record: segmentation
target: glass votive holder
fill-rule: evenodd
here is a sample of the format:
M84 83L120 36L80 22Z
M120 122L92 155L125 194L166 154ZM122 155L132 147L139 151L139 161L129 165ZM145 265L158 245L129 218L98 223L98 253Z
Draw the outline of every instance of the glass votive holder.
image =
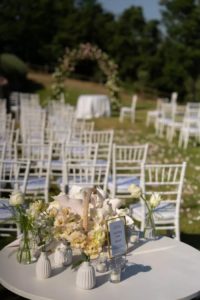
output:
M116 268L111 269L110 274L110 282L115 283L119 283L121 280L121 269L120 267L116 267Z
M102 273L107 272L108 268L107 265L107 261L106 257L104 253L101 253L97 262L96 267L96 271L100 273Z
M130 236L129 241L131 244L134 244L138 242L139 240L139 231L132 231Z

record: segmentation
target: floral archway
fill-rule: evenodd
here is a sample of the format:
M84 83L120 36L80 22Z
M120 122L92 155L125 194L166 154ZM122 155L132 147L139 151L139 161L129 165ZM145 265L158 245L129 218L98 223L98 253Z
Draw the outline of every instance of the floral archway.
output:
M80 44L78 48L71 50L67 48L63 58L61 62L55 71L53 75L55 79L55 82L53 86L53 96L56 98L60 98L61 93L63 93L64 89L64 81L67 76L74 71L76 64L81 60L87 60L85 59L96 61L101 71L105 74L106 78L106 84L105 84L109 91L112 109L115 110L119 109L120 105L119 91L120 91L119 85L118 74L118 66L110 59L108 55L96 46L89 43L84 44Z

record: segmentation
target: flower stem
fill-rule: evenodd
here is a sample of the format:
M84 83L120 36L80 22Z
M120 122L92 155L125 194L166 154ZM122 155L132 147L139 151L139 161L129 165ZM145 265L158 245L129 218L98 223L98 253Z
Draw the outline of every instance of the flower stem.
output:
M153 218L153 214L152 210L149 206L149 204L143 195L141 195L141 197L143 200L145 204L148 211L148 216L145 216L147 220L147 224L148 223L150 222L153 232L154 237L155 235L155 226Z

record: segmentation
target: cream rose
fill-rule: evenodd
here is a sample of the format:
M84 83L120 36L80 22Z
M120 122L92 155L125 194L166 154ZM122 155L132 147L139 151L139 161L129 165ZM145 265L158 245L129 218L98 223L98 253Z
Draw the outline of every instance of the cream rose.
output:
M53 209L56 209L58 212L60 208L60 204L59 201L55 200L51 202L50 201L49 206L47 210L48 212Z
M158 206L161 201L161 197L159 193L156 192L152 194L149 201L151 207L154 208Z
M131 184L128 188L128 192L130 193L133 198L137 199L141 197L142 193L142 191L140 187L134 184Z
M12 192L12 193L10 197L9 202L9 203L11 206L15 206L20 205L24 203L24 199L23 194L19 191L16 191Z

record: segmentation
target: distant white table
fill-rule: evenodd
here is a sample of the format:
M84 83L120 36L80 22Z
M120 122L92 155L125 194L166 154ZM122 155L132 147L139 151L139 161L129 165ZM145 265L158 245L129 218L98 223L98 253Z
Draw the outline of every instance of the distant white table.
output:
M160 300L191 299L196 296L200 295L200 252L197 250L185 244L169 238L164 237L155 241L150 241L140 244L127 255L128 263L125 271L122 275L122 281L117 284L110 283L108 279L108 273L102 274L97 273L97 283L95 288L91 290L81 290L75 286L76 271L72 271L70 267L60 272L54 272L51 277L45 280L38 280L35 275L35 264L27 265L19 264L16 260L16 253L12 247L5 247L0 253L0 283L5 287L15 293L28 299L41 300L97 300L108 299L123 300L121 299L131 300L135 299L140 300L148 299L149 300Z
M109 98L105 95L82 95L78 98L76 110L76 115L77 119L87 119L96 118L104 116L110 116L111 111L110 106L110 102Z

